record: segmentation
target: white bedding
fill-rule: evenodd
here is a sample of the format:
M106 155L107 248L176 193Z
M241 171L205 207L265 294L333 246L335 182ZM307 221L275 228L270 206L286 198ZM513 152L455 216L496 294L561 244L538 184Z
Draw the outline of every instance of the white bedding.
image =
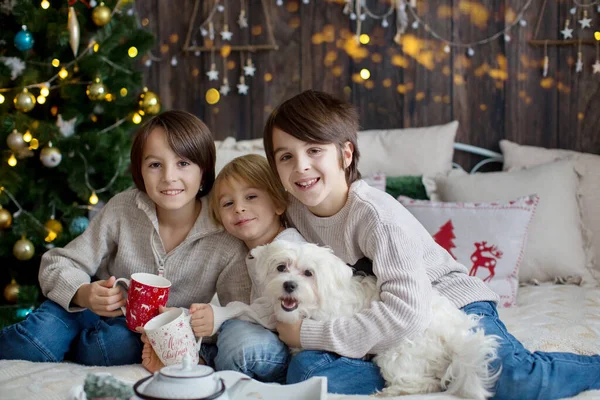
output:
M518 298L518 307L500 310L501 317L508 329L530 349L548 351L567 351L585 354L600 354L600 289L565 285L544 285L535 287L520 287ZM35 363L24 361L0 361L0 399L5 400L31 400L36 399L61 400L68 399L70 390L75 386L82 384L87 372L109 372L114 376L125 381L134 382L149 374L139 365L115 367L84 367L70 363ZM448 399L452 397L441 394L423 396L403 396L402 400L417 399ZM600 391L590 391L577 396L576 399L600 399ZM329 395L328 398L334 400L355 400L369 398L365 396L349 396Z

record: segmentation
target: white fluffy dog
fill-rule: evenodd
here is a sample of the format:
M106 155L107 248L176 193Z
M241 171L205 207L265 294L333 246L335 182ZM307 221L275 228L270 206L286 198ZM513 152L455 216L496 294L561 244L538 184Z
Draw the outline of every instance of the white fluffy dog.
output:
M379 367L387 385L381 395L390 396L444 391L455 396L472 399L484 399L493 395L492 390L499 371L493 371L489 364L496 358L497 338L493 336L485 336L483 330L478 327L478 318L465 314L444 297L434 293L432 304L433 319L429 327L421 336L405 340L397 346L375 356L373 360ZM266 295L273 300L276 318L283 322L292 323L304 318L324 321L339 317L351 316L362 310L370 307L371 302L380 300L375 277L353 276L353 270L327 248L312 244L277 241L257 248L251 252L264 274L262 278L266 285Z

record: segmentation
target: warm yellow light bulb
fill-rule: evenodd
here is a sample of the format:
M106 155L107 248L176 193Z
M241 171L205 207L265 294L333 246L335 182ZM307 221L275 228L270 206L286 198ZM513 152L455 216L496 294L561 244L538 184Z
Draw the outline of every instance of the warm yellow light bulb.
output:
M133 46L128 49L128 54L130 58L134 58L138 55L138 51L136 47Z
M98 43L94 43L93 47L93 51L96 52L100 51L99 50L99 45Z
M41 95L37 97L37 102L40 104L44 104L46 100L46 97L45 97Z
M28 129L23 135L23 140L28 143L32 140L32 135Z
M359 37L359 39L360 43L365 45L369 43L370 41L370 37L366 34L361 34Z
M31 150L35 150L39 148L39 143L38 139L34 138L31 141L29 149Z
M360 72L360 77L364 80L366 80L370 78L370 71L367 69L362 69Z
M107 93L105 96L104 100L108 102L112 102L114 99L113 95L111 93Z
M12 167L16 166L17 162L17 160L13 153L8 160L8 165Z
M135 114L134 112L132 119L133 123L137 124L141 123L142 119L142 117L136 112Z
M3 104L5 100L5 98L1 93L0 95L0 104Z
M99 200L95 192L92 192L92 193L89 199L89 203L93 205L95 205L97 204Z
M220 98L220 92L215 89L216 88L211 88L206 92L205 97L207 103L211 105L213 105L219 102Z
M63 66L59 72L58 74L61 79L66 79L68 76L68 72Z
M53 61L51 62L53 67L58 67L60 66L60 62L59 60L55 58L56 59L51 60Z
M595 39L598 41L600 41L600 31L596 31L594 34Z
M49 1L47 0L43 0L41 3L41 7L44 9L48 9L50 5Z
M41 87L40 91L40 95L46 97L49 95L49 90L48 86L45 85Z
M120 90L120 94L123 98L124 97L127 95L128 91L126 88L121 88Z

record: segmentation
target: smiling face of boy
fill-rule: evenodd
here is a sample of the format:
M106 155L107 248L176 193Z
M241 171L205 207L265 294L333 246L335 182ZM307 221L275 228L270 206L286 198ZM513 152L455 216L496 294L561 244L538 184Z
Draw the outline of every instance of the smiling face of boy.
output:
M278 174L285 189L307 207L314 214L322 217L331 216L340 211L346 202L349 188L346 179L345 168L352 162L353 146L349 141L342 148L342 159L340 160L338 147L334 144L318 144L304 142L276 127L273 130L273 139L274 159Z
M244 242L249 249L268 243L278 234L281 229L280 216L284 213L284 209L278 209L266 191L252 187L241 180L231 178L224 181L216 187L218 199L218 211L223 225L227 232Z

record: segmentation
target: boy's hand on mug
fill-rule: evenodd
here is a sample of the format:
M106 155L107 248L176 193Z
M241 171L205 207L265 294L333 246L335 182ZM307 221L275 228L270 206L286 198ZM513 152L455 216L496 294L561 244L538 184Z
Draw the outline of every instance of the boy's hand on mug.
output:
M120 308L126 305L126 301L120 288L117 287L113 288L113 285L116 279L113 275L107 280L102 280L82 285L75 294L73 301L78 306L86 308L98 315L106 317L114 317L121 316L122 312Z
M199 304L195 303L190 306L191 321L191 325L195 335L197 337L211 336L214 328L214 313L212 307L208 304Z

